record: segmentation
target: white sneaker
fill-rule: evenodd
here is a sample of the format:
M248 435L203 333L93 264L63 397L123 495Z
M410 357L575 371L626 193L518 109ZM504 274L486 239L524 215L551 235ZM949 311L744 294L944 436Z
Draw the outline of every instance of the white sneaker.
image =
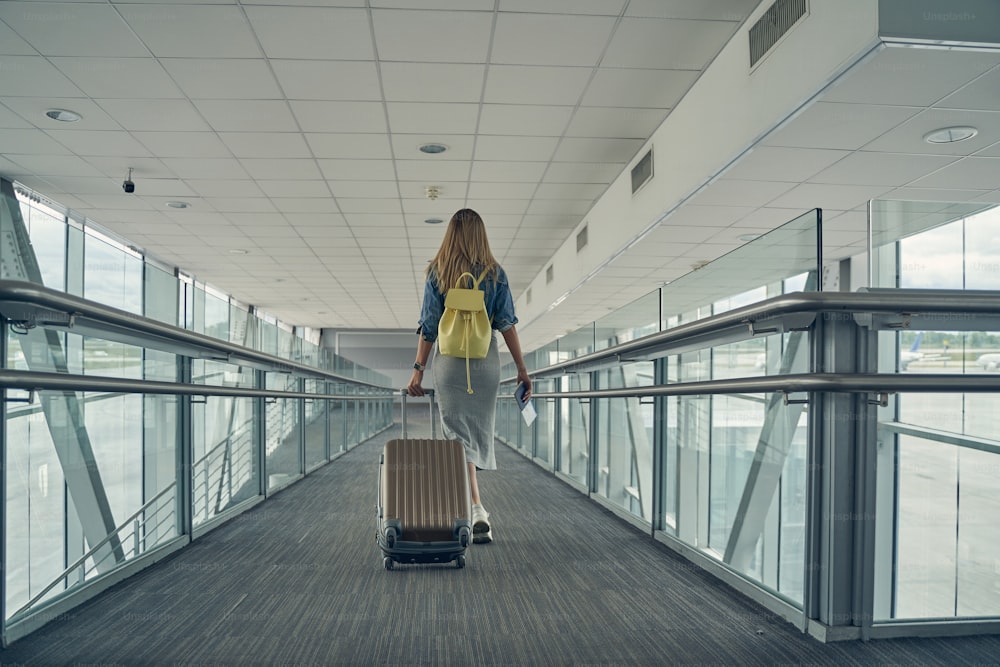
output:
M484 509L482 505L477 503L472 505L472 521L473 543L488 543L492 541L491 528L489 521L489 513Z

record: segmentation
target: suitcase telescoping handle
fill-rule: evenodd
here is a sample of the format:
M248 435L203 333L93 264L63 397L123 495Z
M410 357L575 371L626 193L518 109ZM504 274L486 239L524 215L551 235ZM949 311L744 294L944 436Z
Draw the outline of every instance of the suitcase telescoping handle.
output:
M407 439L407 399L409 395L406 387L401 390L402 396L401 413L402 429L401 438ZM436 439L434 412L434 389L425 389L424 392L428 398L431 430L431 439Z

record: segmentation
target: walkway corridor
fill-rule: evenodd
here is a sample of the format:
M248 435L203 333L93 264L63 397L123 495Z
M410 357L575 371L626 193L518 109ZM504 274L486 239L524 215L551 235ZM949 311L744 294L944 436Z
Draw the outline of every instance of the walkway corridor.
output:
M3 665L298 665L776 665L997 665L1000 637L887 640L823 645L748 601L506 447L498 447L499 471L480 475L483 499L494 519L494 544L472 546L465 570L449 566L401 566L386 572L374 540L376 461L382 441L398 434L398 427L366 443L160 563L116 587L0 653Z

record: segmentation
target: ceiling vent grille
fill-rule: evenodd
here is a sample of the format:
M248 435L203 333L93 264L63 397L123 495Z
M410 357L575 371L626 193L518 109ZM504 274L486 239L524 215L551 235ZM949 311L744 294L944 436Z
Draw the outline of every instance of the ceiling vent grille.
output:
M631 183L633 195L647 182L653 177L653 153L651 148L631 170Z
M750 63L751 69L771 49L792 26L807 13L807 0L777 0L749 30Z

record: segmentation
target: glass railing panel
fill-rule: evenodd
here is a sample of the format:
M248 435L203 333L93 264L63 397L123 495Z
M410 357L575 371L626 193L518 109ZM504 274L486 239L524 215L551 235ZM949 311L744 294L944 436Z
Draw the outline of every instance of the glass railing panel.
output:
M595 325L591 323L557 340L559 361L563 361L585 355L595 351Z
M560 439L558 463L558 470L581 484L586 485L590 454L591 401L586 399L566 398L560 399ZM590 390L590 374L575 374L561 378L562 391Z
M217 396L208 396L192 400L191 407L192 431L192 520L195 527L225 512L233 506L260 494L260 469L254 435L255 399ZM217 362L195 361L192 365L194 383L207 385L243 388L254 388L256 375L251 368Z
M711 315L712 305L802 274L818 275L819 249L822 243L819 211L812 210L666 285L660 291L662 295L662 325L664 329ZM811 291L817 289L815 278L803 288Z
M900 421L881 423L880 438L887 448L879 458L878 523L880 535L886 536L878 557L891 560L891 566L878 569L876 589L882 597L877 603L877 621L1000 616L1000 573L995 556L995 547L1000 541L1000 525L995 519L1000 511L1000 499L995 492L1000 463L1000 393L943 394L905 393L898 396Z
M632 302L597 320L594 325L596 345L596 350L602 350L660 331L660 291L656 290Z
M4 571L6 578L6 609L8 617L36 595L66 568L64 514L67 503L72 508L72 500L68 497L62 466L42 409L38 403L32 404L9 404L6 423L5 500L5 517ZM51 594L56 595L64 589L60 588Z
M173 326L178 326L179 302L179 287L178 280L172 273L147 262L144 266L145 275L144 284L145 293L144 306L144 315L148 317Z
M616 399L600 399L595 402L594 408L597 427L595 444L596 492L615 505L649 522L652 518L652 483L654 408L652 400L631 397ZM599 388L631 388L652 386L654 378L654 362L634 362L598 372Z
M347 413L349 402L342 400L329 400L327 407L329 413L328 424L329 437L331 456L340 453L347 451ZM341 383L329 382L326 389L330 394L341 395L346 394L346 386Z
M306 400L305 405L306 418L305 431L305 444L306 468L309 469L327 460L327 443L328 433L327 414L329 401L323 400ZM308 377L305 381L305 391L312 394L322 393L325 389L325 383Z
M533 404L536 410L537 416L532 430L534 438L523 438L522 449L531 453L532 457L544 463L551 463L555 445L555 438L557 400L551 399L533 399ZM533 382L533 393L549 393L556 390L556 380L550 379L544 379Z
M265 447L267 478L267 489L275 489L286 485L301 475L302 464L299 440L302 425L299 421L299 400L279 398L266 400L266 428ZM267 373L267 390L299 391L299 379L287 373Z

